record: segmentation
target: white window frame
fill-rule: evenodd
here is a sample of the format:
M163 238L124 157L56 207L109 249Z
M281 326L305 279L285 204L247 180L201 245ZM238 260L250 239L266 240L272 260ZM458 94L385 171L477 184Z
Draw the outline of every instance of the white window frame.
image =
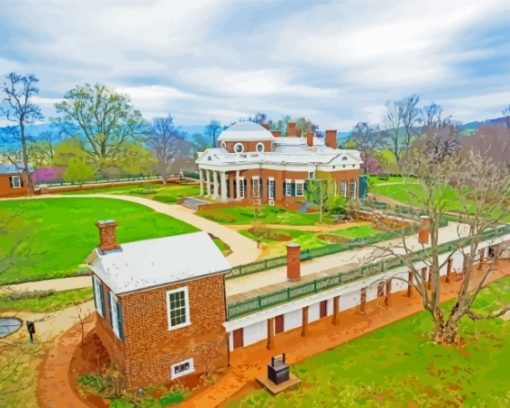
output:
M225 148L227 147L225 142L223 142L225 141L221 142L221 146L220 144L221 148L227 149Z
M167 314L168 324L168 330L170 331L175 330L191 325L190 313L189 308L189 298L188 287L182 287L175 289L166 291ZM170 295L179 292L184 292L185 306L185 315L186 319L183 323L173 326L171 324L171 318L170 299Z
M268 178L268 199L270 200L274 200L275 198L275 181L273 177L269 177L271 178Z
M116 295L115 296L111 290L109 292L110 301L109 304L111 308L110 312L112 329L118 339L122 339L121 338L119 330L119 324L117 310L118 299Z
M356 198L357 194L357 183L355 179L351 179L351 180L349 183L349 198L352 199Z
M260 198L260 185L259 176L252 176L252 196L255 198Z
M260 153L264 152L265 151L265 147L263 143L262 142L258 142L260 143L257 143L256 147L256 151ZM259 148L261 145L261 150L259 150Z
M288 179L286 179L285 182L285 195L288 196L292 196L292 180Z
M94 287L94 291L95 307L97 312L104 318L104 315L103 304L101 301L101 295L102 283L96 275L93 275Z
M16 189L21 188L22 188L22 181L21 176L11 176L11 180L12 188Z
M244 176L238 178L239 186L239 198L243 199L246 197L245 184L245 178Z
M234 147L233 149L235 153L243 153L244 151L244 145L241 143L235 143ZM239 151L237 151L237 147L240 146L241 148L241 150Z
M189 359L179 362L175 364L171 365L170 375L171 379L175 379L192 373L195 372L194 362L193 358L189 358ZM186 364L189 363L189 369L176 374L174 372L176 367L182 365Z
M302 180L295 180L296 187L295 191L296 193L296 197L303 197L304 195L304 181ZM299 185L301 189L301 193L299 193Z

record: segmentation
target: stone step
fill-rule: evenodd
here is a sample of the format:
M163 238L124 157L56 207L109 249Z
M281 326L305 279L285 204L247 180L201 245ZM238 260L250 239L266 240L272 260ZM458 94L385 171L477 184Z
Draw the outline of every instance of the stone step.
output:
M180 203L182 206L197 211L201 205L207 204L207 202L193 197L185 197Z

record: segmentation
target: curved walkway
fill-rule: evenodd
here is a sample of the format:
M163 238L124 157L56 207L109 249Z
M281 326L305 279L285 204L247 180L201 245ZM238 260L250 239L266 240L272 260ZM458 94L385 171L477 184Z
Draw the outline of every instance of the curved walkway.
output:
M171 205L152 200L146 198L126 195L96 194L92 195L53 195L48 197L69 198L102 198L115 199L137 203L153 209L154 211L168 215L178 219L214 235L230 246L233 253L226 257L232 266L234 266L255 261L260 256L260 251L257 247L256 243L229 228L217 223L203 218L194 214L193 210L177 205Z
M372 225L372 223L368 221L357 221L355 222L351 222L335 224L306 225L292 225L270 224L261 224L260 227L273 229L288 230L304 231L309 232L323 232L336 231L350 228L359 226ZM249 229L254 226L251 224L239 224L237 225L229 225L228 228L238 231Z

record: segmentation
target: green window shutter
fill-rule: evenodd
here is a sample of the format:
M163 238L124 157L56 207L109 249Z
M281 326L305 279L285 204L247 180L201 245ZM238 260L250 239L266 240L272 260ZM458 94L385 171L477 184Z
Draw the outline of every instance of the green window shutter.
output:
M96 297L96 284L95 279L93 274L92 277L92 284L93 292L94 304L97 311L98 308L98 299Z
M108 297L109 315L109 319L111 327L113 328L112 311L111 294L109 293Z
M296 196L296 184L297 183L293 182L291 184L291 196Z
M123 328L123 324L121 307L119 303L117 302L116 301L115 305L117 309L117 317L118 327L119 337L122 341L124 339Z
M100 300L101 314L104 318L105 313L105 309L104 290L104 285L101 283L100 283L99 288L100 296Z
M9 177L9 180L10 188L14 188L13 187L12 177Z

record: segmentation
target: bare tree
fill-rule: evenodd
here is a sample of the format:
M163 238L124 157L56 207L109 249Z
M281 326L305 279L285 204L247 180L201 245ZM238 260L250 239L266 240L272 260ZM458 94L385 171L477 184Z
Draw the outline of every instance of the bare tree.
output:
M402 147L401 134L400 130L402 125L403 115L403 106L396 101L388 101L386 104L387 111L385 121L385 128L390 142L391 150L395 158L397 165L399 165L400 161Z
M360 151L363 161L363 169L366 174L369 162L368 158L372 156L375 150L379 149L385 145L385 133L381 132L377 125L371 125L366 122L358 122L351 132L349 139L355 143L356 149Z
M507 128L510 129L510 105L508 105L502 112L504 116L505 122Z
M413 138L416 134L416 127L419 121L420 110L417 106L420 98L418 94L413 94L409 96L404 98L398 102L402 107L402 124L405 132L404 147L407 150L410 146Z
M416 252L416 248L412 248L408 238L402 233L401 244L392 246L378 245L373 254L396 257L408 268L412 277L413 284L422 300L424 309L430 313L435 325L432 335L435 342L452 343L457 342L459 322L465 317L475 320L494 318L501 315L510 309L509 305L500 304L498 309L494 312L482 314L473 310L472 306L480 291L487 286L488 279L496 268L495 262L488 262L487 266L479 271L477 263L481 243L485 234L499 226L503 218L509 214L510 206L510 173L477 152L455 153L440 160L431 152L419 151L408 154L402 164L403 173L416 178L420 188L409 193L422 212L430 218L430 246L422 246L423 251ZM462 253L464 259L463 280L452 309L448 311L440 303L444 281L440 280L440 270L446 267L449 259L453 259L454 253ZM457 228L459 239L446 254L440 252L440 219L453 210L462 212ZM421 276L421 269L416 266L418 261L428 267L430 275L430 287ZM462 203L463 208L452 207L451 193L453 189L458 198L457 203Z
M3 85L2 90L5 95L3 100L5 107L0 109L0 115L17 124L10 134L20 141L22 152L22 160L23 166L22 171L28 182L28 190L29 194L33 194L33 186L31 174L29 166L29 158L27 144L26 126L38 120L42 120L43 116L40 107L32 102L34 95L38 94L39 90L36 85L39 80L33 74L22 75L12 72L7 75L6 80ZM17 161L11 160L17 167L18 165Z
M207 125L205 129L205 133L211 138L213 148L214 147L216 147L216 140L223 128L219 122L215 120L211 120L209 124Z
M146 138L146 142L149 148L153 153L156 159L156 172L163 178L163 184L166 184L169 176L171 166L178 152L178 143L183 139L180 133L173 123L173 119L171 115L165 117L155 118Z

